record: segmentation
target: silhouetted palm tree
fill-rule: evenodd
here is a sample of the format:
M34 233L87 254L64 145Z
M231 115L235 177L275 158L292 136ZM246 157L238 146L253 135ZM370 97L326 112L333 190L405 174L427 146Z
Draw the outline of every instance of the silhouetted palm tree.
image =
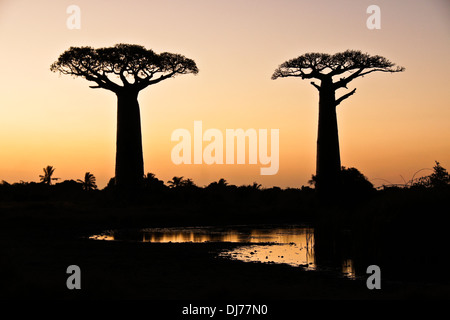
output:
M183 185L183 176L179 177L173 176L175 177L171 178L173 179L168 181L168 184L170 188L174 188L179 187Z
M39 174L40 180L42 183L50 185L52 180L54 180L55 181L61 179L59 178L52 178L53 172L54 174L55 168L52 166L46 166L48 167L44 168L43 167L44 175L40 175Z
M77 181L81 183L83 187L83 190L88 191L97 189L96 180L95 176L89 172L86 172L85 175L84 180L78 179Z

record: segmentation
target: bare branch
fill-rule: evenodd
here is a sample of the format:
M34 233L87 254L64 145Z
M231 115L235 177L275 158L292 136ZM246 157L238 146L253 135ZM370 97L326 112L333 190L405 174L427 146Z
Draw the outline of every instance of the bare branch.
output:
M139 90L141 90L151 85L158 83L175 75L175 72L170 73L172 74L163 75L156 79L152 80L149 80L152 78L147 78L142 80L137 86Z
M356 88L354 89L350 92L344 95L338 99L336 101L335 105L338 106L342 101L346 99L352 95L356 92Z
M124 70L125 72L124 68L120 71L119 76L124 86L129 86L130 84L127 80L125 75L124 74Z
M311 83L316 89L320 91L321 89L321 87L316 84L314 84L316 83L312 81Z
M334 88L336 89L343 88L347 88L347 84L353 80L361 75L361 73L364 69L365 68L360 68L360 69L353 73L347 77L346 78L342 78L334 84Z
M360 74L359 76L363 76L373 72L379 71L377 72L386 72L393 73L398 72L402 72L406 69L403 67L399 67L396 69L373 69L371 70Z

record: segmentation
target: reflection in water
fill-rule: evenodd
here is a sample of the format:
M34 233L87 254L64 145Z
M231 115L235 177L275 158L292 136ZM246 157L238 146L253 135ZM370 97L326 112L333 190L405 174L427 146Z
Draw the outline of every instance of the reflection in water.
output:
M213 230L208 228L204 229L200 228L172 229L169 228L165 229L142 229L142 241L145 242L172 243L179 243L192 242L196 243L209 242L244 242L240 234L235 231L223 231Z
M351 259L345 259L342 263L342 274L350 278L354 278L356 276L353 264L353 260Z
M220 256L249 262L256 261L267 263L281 263L288 264L292 266L302 266L308 269L314 270L316 268L314 258L314 238L313 229L309 228L279 228L277 229L262 229L252 230L249 242L272 243L264 245L252 245L239 247L235 249L222 252Z
M306 227L259 228L241 227L220 228L214 227L195 228L151 228L129 231L119 230L106 232L100 235L91 236L90 239L101 240L130 240L142 242L165 243L181 243L228 242L247 244L230 250L226 250L220 253L220 257L249 262L280 263L296 266L301 266L308 270L317 270L314 229ZM339 272L346 277L354 278L355 274L352 259L345 259Z
M89 237L89 239L100 240L108 240L110 241L115 240L114 237L115 236L104 234L100 234L102 235L96 235Z

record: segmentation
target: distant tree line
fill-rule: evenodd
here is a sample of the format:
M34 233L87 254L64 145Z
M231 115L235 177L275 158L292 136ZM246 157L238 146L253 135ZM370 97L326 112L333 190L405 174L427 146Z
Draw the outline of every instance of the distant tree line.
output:
M175 176L170 180L166 182L157 178L154 173L147 173L143 178L143 188L135 197L151 198L152 201L169 203L175 199L182 201L197 201L201 199L211 201L223 199L235 199L242 200L257 196L261 203L267 203L271 201L282 201L277 197L289 195L294 202L306 199L313 202L316 176L312 175L309 185L298 188L289 188L283 189L279 187L264 188L261 184L255 182L251 184L238 186L231 184L223 178L203 186L198 186L192 179L181 176ZM43 175L39 175L40 182L20 182L11 184L3 180L0 184L0 200L48 200L60 196L72 198L91 196L102 194L108 194L114 196L117 186L112 177L106 187L100 190L97 186L94 174L86 172L83 179L57 181L61 179L54 177L55 170L54 166L48 166L43 169ZM341 174L342 187L341 194L341 201L347 203L359 203L374 196L377 192L372 183L358 169L342 167ZM450 189L450 176L446 169L442 167L437 160L431 174L417 178L412 178L409 182L402 185L389 184L381 186L380 191L399 190L411 190Z

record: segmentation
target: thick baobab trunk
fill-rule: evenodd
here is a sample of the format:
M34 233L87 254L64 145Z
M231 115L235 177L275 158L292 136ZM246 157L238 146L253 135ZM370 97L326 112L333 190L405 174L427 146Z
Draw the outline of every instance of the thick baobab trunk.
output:
M116 159L115 178L116 187L127 189L133 189L139 187L142 182L144 173L143 164L143 157L141 132L140 113L138 101L138 91L134 90L122 90L116 93L118 98L117 121Z
M341 168L338 133L336 110L335 92L331 82L322 81L319 97L319 120L318 129L317 152L316 175L316 188L319 194L327 198L337 194L340 182L340 172Z

